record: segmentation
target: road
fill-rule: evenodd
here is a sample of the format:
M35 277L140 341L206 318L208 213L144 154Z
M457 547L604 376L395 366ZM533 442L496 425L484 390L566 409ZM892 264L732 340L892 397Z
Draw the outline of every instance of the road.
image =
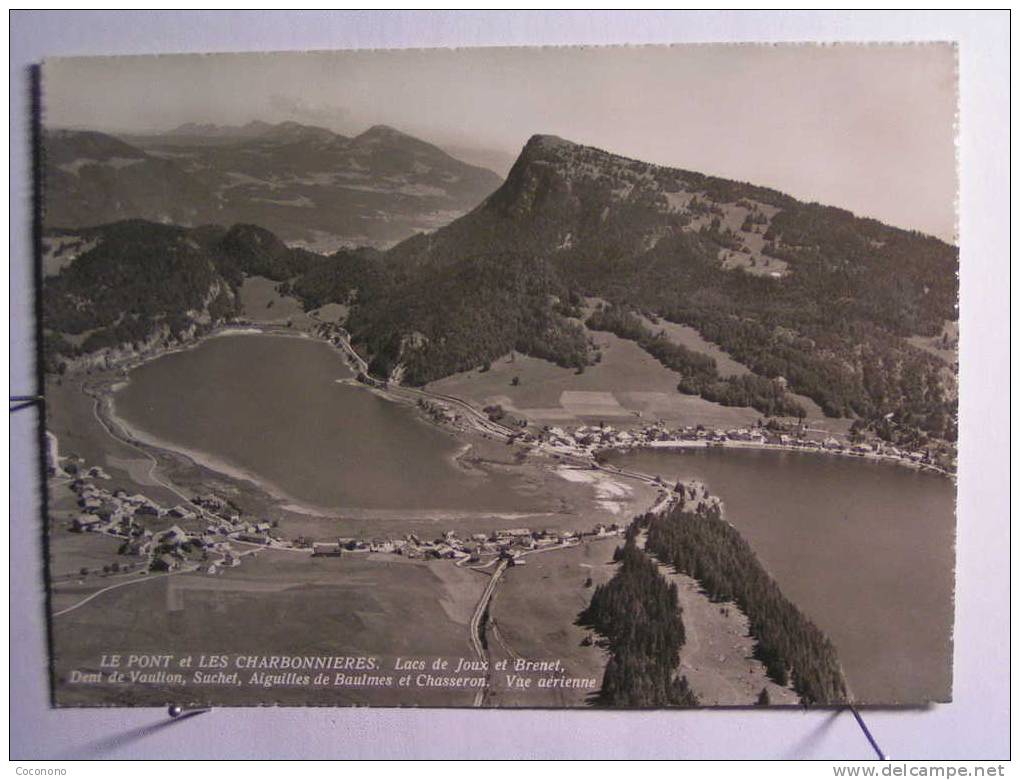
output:
M134 443L128 435L119 435L99 411L103 399L101 395L90 392L85 383L81 383L81 389L83 393L93 398L94 402L92 412L94 417L107 433L118 442L142 454L150 463L147 476L155 483L182 499L188 505L195 509L204 516L205 510L192 502L190 498L171 483L161 478L157 473L158 461L150 452Z
M473 407L470 403L456 397L401 385L389 385L382 389L385 393L410 400L425 399L444 402L455 406L467 415L476 427L483 432L500 437L508 438L520 432L489 419L487 415ZM338 346L355 362L357 369L366 375L368 374L368 366L364 359L355 351L347 338L337 333L337 341L332 343Z
M479 660L488 664L489 660L487 650L482 643L481 630L481 623L499 579L506 570L509 562L505 559L501 559L485 588L472 616L469 625L471 643ZM491 680L491 667L486 673L486 686L479 689L476 693L473 706L478 707L482 706Z
M179 574L194 572L200 567L197 566L191 566L174 571L161 574L141 576L103 588L71 606L52 614L52 618L56 618L69 613L88 603L99 596L112 590L135 584L150 582L156 579L172 576Z
M487 674L487 685L477 691L473 706L478 707L483 706L485 697L491 680L491 665L487 649L483 646L481 629L482 619L489 606L499 580L505 572L509 565L509 559L501 558L477 604L469 624L470 639L473 648L479 660L488 663L490 668ZM565 549L576 546L581 543L563 543L555 545L526 551L518 553L517 557L522 557ZM498 640L513 658L517 655L500 639ZM477 570L488 567L491 563L478 567L473 567Z

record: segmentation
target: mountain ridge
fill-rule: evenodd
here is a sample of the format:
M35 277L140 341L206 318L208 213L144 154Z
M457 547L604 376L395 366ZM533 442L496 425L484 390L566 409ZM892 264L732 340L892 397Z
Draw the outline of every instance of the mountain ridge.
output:
M645 336L634 336L682 371L682 391L714 398L760 397L766 408L785 386L817 403L827 415L853 418L913 446L930 438L955 442L955 377L946 376L946 364L909 344L910 337L936 337L956 317L958 250L939 239L856 216L844 209L803 202L770 188L637 161L545 134L530 138L503 185L469 213L433 233L410 238L385 253L397 288L418 289L424 296L470 268L479 269L520 257L551 281L542 325L552 342L561 344L577 299L597 297L626 312L648 312L691 327L746 365L763 381L752 387L726 387L690 357L660 349ZM383 368L401 365L407 382L424 383L496 358L476 336L477 349L446 336L459 330L456 294L432 300L427 317L390 316L384 303L369 302L352 313L351 330ZM622 314L594 321L621 334L633 332ZM582 368L575 340L554 359ZM528 321L513 309L503 319ZM410 343L399 334L425 334ZM471 297L467 285L458 295Z
M286 121L275 125L256 121L240 126L182 124L168 134L120 139L95 131L59 130L45 132L47 227L71 228L100 225L134 217L183 225L261 223L291 243L330 252L344 246L367 245L387 247L417 232L437 228L473 207L502 182L495 173L463 163L432 144L385 126L374 126L353 139L324 128ZM97 155L95 150L101 146L121 150Z
M677 390L728 405L754 406L765 414L799 415L789 391L810 398L828 416L856 419L855 425L914 449L956 442L955 372L937 357L913 345L910 339L935 337L956 317L958 250L940 240L856 216L846 210L802 202L771 189L637 161L547 135L530 138L504 183L461 217L435 231L410 237L382 254L336 265L278 246L268 264L247 248L220 271L236 285L239 273L272 273L309 307L333 301L354 304L346 326L375 375L417 385L482 366L514 349L581 372L599 356L581 324L629 339L682 377ZM633 316L645 314L691 327L752 371L743 378L720 377L713 361L667 343ZM604 300L608 307L585 313L583 300Z

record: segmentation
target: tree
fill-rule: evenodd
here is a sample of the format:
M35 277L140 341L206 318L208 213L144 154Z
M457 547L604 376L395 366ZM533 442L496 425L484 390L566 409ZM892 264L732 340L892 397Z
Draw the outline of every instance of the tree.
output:
M763 687L756 700L756 705L761 706L769 706L771 703L770 695L767 688Z

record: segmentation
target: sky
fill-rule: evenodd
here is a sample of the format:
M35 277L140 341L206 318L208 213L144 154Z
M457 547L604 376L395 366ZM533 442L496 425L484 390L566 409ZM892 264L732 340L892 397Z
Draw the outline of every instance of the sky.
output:
M807 201L817 201L956 242L956 49L949 44L827 45L685 45L670 46L449 49L91 58L47 60L43 77L43 120L47 127L84 127L116 133L141 133L170 129L186 122L241 124L254 120L312 123L352 136L375 124L386 124L438 145L471 163L484 164L503 175L531 134L551 134L636 159L769 186Z

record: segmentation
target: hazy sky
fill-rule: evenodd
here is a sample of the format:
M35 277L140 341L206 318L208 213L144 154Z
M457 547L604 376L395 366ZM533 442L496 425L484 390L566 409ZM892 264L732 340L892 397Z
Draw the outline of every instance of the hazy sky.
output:
M128 132L169 129L184 122L244 123L251 120L304 122L351 135L383 122L494 168L502 174L531 134L549 133L638 159L771 186L805 200L815 200L954 241L956 182L955 142L956 54L950 44L847 46L734 45L472 49L162 56L49 60L44 69L44 120L48 127L69 126Z

